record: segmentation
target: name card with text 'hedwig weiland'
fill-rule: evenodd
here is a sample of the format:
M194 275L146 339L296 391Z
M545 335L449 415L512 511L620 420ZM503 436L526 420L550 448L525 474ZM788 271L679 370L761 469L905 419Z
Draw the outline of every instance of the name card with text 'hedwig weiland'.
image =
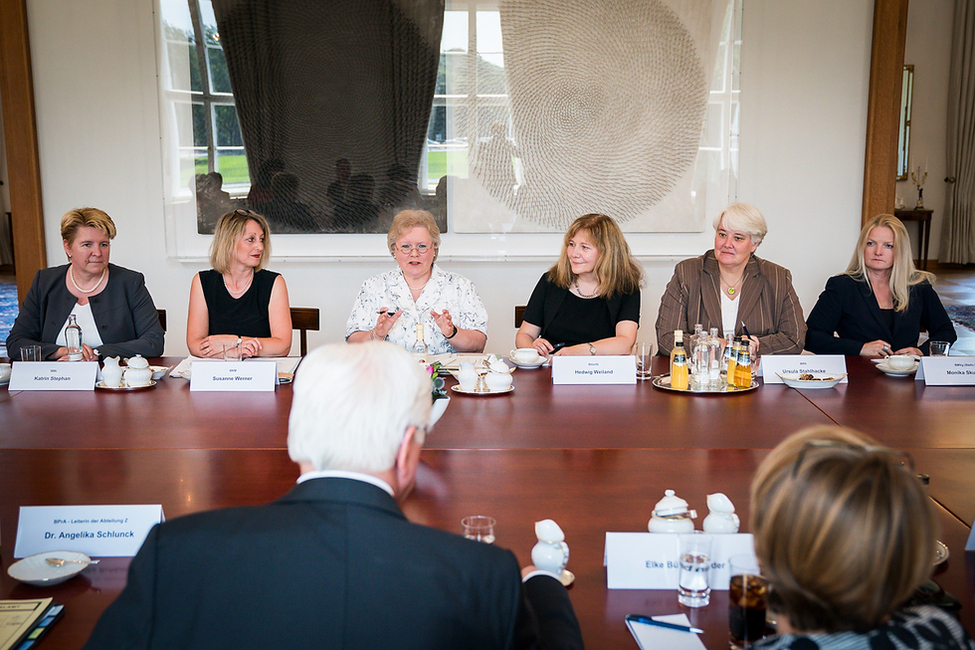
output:
M220 361L193 361L190 391L274 391L277 377L277 363L272 360L249 360L240 362Z
M975 357L921 357L921 367L918 372L922 377L926 385L975 385Z
M764 384L780 384L784 383L777 373L788 376L795 376L805 373L821 376L826 375L838 376L847 372L845 357L841 355L765 355L760 358ZM839 383L847 383L849 378L845 377Z
M29 362L17 361L12 364L9 391L31 390L62 391L60 390L90 391L94 389L98 368L98 363L94 361L88 362L61 362L51 361Z
M131 557L136 554L152 526L163 521L164 517L161 504L145 505L134 505L21 506L14 550L14 558L20 558L47 551L70 550L96 557Z
M553 384L636 384L636 366L635 357L631 356L554 356L551 360Z
M658 533L606 532L604 561L607 571L607 588L612 589L677 589L679 573L679 535ZM752 534L712 534L712 541L709 583L713 590L727 590L730 580L728 558L738 554L754 554L754 542Z

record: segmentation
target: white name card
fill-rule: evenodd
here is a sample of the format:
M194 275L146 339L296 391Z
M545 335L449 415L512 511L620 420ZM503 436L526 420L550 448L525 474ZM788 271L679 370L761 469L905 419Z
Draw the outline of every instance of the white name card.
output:
M133 557L139 549L152 526L163 521L164 517L161 505L93 505L71 506L22 506L20 510L14 552L15 559L46 551L69 550L83 553L95 557Z
M98 370L98 363L94 361L88 362L65 362L49 361L29 362L18 361L13 362L9 387L9 391L28 390L45 390L49 391L72 390L78 391L87 390L94 390L95 382Z
M763 378L764 384L780 384L784 383L777 373L785 375L798 375L804 373L838 376L847 372L845 357L841 355L766 355L761 357L761 365L763 369ZM840 383L848 383L848 377L844 377Z
M278 373L275 360L223 361L198 361L193 361L190 391L274 391Z
M675 534L647 533L622 533L606 532L604 563L607 569L607 588L612 589L677 589L679 572L679 536ZM713 590L727 590L730 580L728 557L739 554L754 554L754 542L752 534L712 534L711 563L709 582Z
M975 385L975 357L927 357L922 357L918 373L926 385Z
M553 356L551 360L553 384L636 384L636 367L635 356L629 356Z

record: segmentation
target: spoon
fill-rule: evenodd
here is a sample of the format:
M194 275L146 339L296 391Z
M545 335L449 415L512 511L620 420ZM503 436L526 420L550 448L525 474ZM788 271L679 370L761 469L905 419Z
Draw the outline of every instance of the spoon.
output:
M97 564L100 560L69 560L58 558L49 557L44 559L49 565L57 567L61 567L68 563L78 563L87 565L90 564Z

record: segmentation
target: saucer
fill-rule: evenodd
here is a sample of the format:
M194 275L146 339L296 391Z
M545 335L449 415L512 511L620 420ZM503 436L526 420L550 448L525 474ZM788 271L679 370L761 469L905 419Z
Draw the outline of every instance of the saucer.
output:
M575 579L575 575L571 571L564 569L561 575L558 579L563 585L563 586L567 587L573 583Z
M513 357L509 357L510 361L515 364L516 367L520 369L535 369L540 367L548 361L548 357L544 357L540 356L536 361L530 362L522 362Z
M11 565L7 572L11 577L21 582L37 586L49 586L61 583L77 575L89 565L90 557L82 553L73 551L48 551L26 557ZM52 566L45 561L48 557L80 561L80 563L72 562L59 567Z
M775 373L788 386L799 389L823 389L835 387L839 383L846 377L847 373L836 375L821 376L815 375L813 379L800 379L800 375L786 375Z
M487 391L479 392L475 390L463 390L459 384L451 387L451 390L462 394L479 396L498 395L508 393L514 391L514 385L509 385L506 389L495 391L491 390Z
M944 543L939 540L936 540L936 544L934 565L938 565L942 563L948 559L950 555L948 548Z
M888 366L884 361L876 365L877 368L889 376L896 377L907 377L915 373L918 367L918 363L915 363L914 367L905 370L895 369Z

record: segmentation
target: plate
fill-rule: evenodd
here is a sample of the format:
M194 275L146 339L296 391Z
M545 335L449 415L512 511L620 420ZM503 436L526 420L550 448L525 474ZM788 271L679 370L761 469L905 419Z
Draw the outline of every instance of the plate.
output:
M156 386L156 381L150 380L149 384L141 386L136 386L132 387L128 386L111 387L107 385L102 381L97 382L95 386L98 389L121 392L127 392L145 390Z
M938 565L945 561L949 558L950 554L948 547L944 543L939 540L936 540L935 559L934 564Z
M10 576L18 581L37 586L49 586L61 583L75 576L86 568L91 560L89 556L79 552L69 551L49 551L26 557L10 566L7 571ZM48 557L69 560L78 560L86 563L68 563L58 568L45 562Z
M877 368L889 376L898 377L907 377L914 374L918 367L918 363L912 368L905 370L895 369L890 367L885 363L877 363Z
M798 375L784 375L776 372L777 376L781 378L786 385L798 389L823 389L835 387L839 383L847 376L847 372L839 375L825 375L821 376L815 375L816 379L800 379Z
M514 391L514 386L510 384L506 389L498 391L493 391L479 392L475 390L465 390L460 387L460 385L455 385L450 388L454 391L461 394L482 396L497 395L508 393Z
M670 386L670 374L667 373L653 378L652 383L654 387L665 390L682 393L686 393L708 395L722 395L749 392L760 387L753 376L751 387L745 388L739 388L728 386L725 382L721 388L715 390L687 389L675 389Z

